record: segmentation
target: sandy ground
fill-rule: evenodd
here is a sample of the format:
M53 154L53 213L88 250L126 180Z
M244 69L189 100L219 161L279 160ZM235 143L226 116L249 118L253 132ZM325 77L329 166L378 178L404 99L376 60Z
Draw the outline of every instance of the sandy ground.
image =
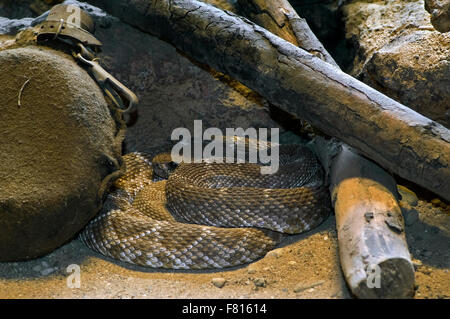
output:
M0 298L187 298L191 299L204 298L352 298L343 278L340 268L334 215L329 217L321 226L307 233L287 238L279 248L270 252L263 258L253 263L224 271L172 271L147 269L115 261L91 251L78 240L74 240L45 257L27 262L0 263ZM434 204L420 200L415 210L419 212L419 219L407 219L410 225L406 227L407 239L416 269L416 289L415 298L450 298L450 207L442 208L440 203ZM80 288L69 288L73 282L73 272L67 273L67 267L73 264L78 265L80 270Z

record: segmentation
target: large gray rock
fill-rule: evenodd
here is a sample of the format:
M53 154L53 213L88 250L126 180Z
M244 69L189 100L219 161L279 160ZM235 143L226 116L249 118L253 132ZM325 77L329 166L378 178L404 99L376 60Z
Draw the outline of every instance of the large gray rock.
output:
M103 193L122 166L121 151L123 132L120 122L113 119L102 92L88 74L76 64L70 56L44 47L31 46L0 51L0 124L0 261L22 260L40 256L53 250L75 236L98 211L102 201Z
M437 32L430 23L430 14L425 10L423 0L386 0L384 1L352 1L343 7L343 11L346 24L346 37L352 40L358 50L354 63L352 74L380 91L428 117L437 121L450 128L450 61L450 34Z

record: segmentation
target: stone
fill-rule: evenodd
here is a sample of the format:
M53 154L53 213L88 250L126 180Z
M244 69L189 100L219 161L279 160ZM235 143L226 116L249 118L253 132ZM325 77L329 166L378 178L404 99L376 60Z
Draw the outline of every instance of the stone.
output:
M423 266L423 264L420 260L414 259L413 258L412 263L413 265L415 270L417 271L419 268Z
M42 268L41 265L37 265L33 267L32 270L36 272L40 272Z
M55 268L47 268L45 269L40 271L40 272L42 276L46 276L52 273L57 269Z
M283 252L282 248L278 248L268 252L266 255L266 256L276 258L280 258L282 256Z
M299 293L304 291L307 290L311 292L315 289L313 288L321 285L325 283L326 282L322 280L311 284L307 285L300 284L296 286L293 290L295 293Z
M431 200L431 203L437 206L440 206L441 202L442 201L438 198L435 198Z
M266 287L267 283L267 281L263 278L255 278L253 281L255 286L258 287Z
M86 71L78 66L71 56L46 47L36 46L19 47L0 50L0 94L2 101L0 108L0 207L0 262L24 260L45 255L73 238L100 209L104 191L122 167L121 148L124 133L122 125L113 118L103 93Z
M22 28L30 26L30 25L34 19L33 18L11 19L6 18L0 16L0 34L8 35L12 35L17 33Z
M215 286L219 288L221 288L225 285L226 281L226 279L221 277L216 277L218 278L213 278L211 281L211 283Z
M346 38L353 43L356 50L354 65L351 74L381 92L426 116L450 128L450 92L448 88L450 84L450 34L437 32L431 24L429 14L425 11L424 0L365 0L363 1L353 1L343 6L346 34Z

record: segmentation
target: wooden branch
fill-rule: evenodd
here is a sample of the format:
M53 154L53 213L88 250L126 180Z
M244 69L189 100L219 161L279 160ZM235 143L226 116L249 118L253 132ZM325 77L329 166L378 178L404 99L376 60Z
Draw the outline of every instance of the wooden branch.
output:
M335 209L341 265L348 285L353 293L360 298L407 298L414 296L414 270L406 241L402 213L397 201L393 194L397 193L395 180L382 169L371 162L357 155L344 146L342 151L333 162L331 170L331 187L335 190L332 194Z
M286 111L308 120L312 125L352 146L385 168L440 195L450 201L450 131L441 125L398 103L325 62L245 19L207 4L193 0L88 0L93 4L101 7L130 24L164 39L195 59L229 75L259 93L269 101Z
M403 217L395 194L398 194L395 181L391 175L369 160L358 155L347 146L339 142L331 140L325 140L319 137L314 140L312 146L323 164L331 180L330 187L332 200L335 212L341 266L348 286L354 295L359 298L405 298L412 297L414 293L414 270L405 236Z
M301 48L327 62L339 68L337 64L320 42L310 28L305 19L301 18L287 0L238 0L239 5L244 11L246 16L254 22L289 42Z
M271 32L275 34L297 46L302 47L299 42L286 15L293 12L294 10L286 0L271 1L259 0L238 0L239 5L246 17L247 17L258 25L262 26Z

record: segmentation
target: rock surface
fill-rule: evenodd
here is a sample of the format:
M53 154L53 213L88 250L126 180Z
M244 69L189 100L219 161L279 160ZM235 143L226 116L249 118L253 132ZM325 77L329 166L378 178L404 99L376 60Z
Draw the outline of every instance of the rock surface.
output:
M357 50L352 75L358 78L378 90L445 126L450 127L450 60L450 34L437 32L430 23L430 16L425 9L423 0L408 1L404 0L385 0L377 1L368 0L364 1L352 1L343 7L344 18L346 23L346 38L352 40Z
M6 18L0 16L0 34L5 35L12 35L16 34L19 30L30 25L34 19L33 18L11 19Z
M450 31L450 0L425 0L425 7L427 11L431 14L431 22L436 29L441 32L446 32Z
M63 2L63 0L2 0L0 3L0 16L4 16L8 17L12 19L16 19L24 17L34 17L39 15L49 10L52 6L57 4Z
M203 120L203 129L214 127L220 128L224 133L227 127L238 128L281 127L270 116L266 103L260 96L236 81L189 59L169 44L128 25L92 6L72 0L64 3L77 4L88 11L97 23L96 37L104 44L101 61L107 70L137 94L140 100L134 120L128 127L125 142L125 152L142 151L153 154L167 150L172 143L170 139L172 131L179 127L187 127L192 133L194 120ZM222 4L218 0L216 5Z
M98 211L104 190L121 166L120 150L123 134L119 134L116 122L111 116L108 106L99 88L87 73L76 65L70 56L48 48L31 46L0 51L0 94L2 101L0 108L0 210L0 262L28 259L44 255L71 239Z

